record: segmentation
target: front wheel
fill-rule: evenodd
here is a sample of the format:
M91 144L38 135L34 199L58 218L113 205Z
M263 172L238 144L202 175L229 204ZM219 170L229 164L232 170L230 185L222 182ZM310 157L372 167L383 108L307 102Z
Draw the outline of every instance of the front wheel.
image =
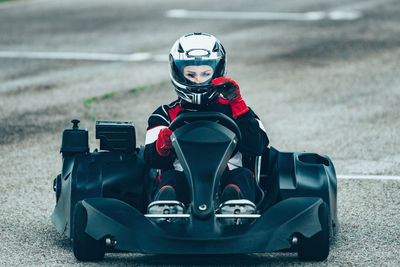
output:
M73 251L76 258L81 261L101 261L104 257L106 248L105 239L96 240L87 234L85 230L87 223L87 212L81 201L76 204L74 211L73 224L74 229L73 232Z
M325 202L319 208L319 222L320 220L322 230L313 236L309 238L302 236L299 237L298 246L298 255L301 260L312 261L323 261L328 257L329 253L329 211Z

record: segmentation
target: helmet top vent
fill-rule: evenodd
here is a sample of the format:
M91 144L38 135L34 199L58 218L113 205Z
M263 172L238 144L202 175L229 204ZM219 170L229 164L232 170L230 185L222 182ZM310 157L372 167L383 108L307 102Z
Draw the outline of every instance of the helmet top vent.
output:
M179 43L177 51L180 53L184 53L184 50L180 43Z

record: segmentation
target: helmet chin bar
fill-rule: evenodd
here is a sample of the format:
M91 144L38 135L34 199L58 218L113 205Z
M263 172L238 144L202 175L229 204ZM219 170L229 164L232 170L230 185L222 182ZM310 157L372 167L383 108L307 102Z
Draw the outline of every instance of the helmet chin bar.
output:
M183 85L173 80L175 79L171 79L179 98L191 104L202 106L205 106L212 102L218 95L218 93L212 90L211 91L211 85L202 86L205 88L209 86L210 89L204 91L205 92L197 93L193 92L193 87Z

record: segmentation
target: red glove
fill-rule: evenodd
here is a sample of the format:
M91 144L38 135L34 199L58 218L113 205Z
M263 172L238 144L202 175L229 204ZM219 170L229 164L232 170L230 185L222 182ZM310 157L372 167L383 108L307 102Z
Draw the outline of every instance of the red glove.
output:
M173 146L172 145L171 139L170 137L172 133L172 131L167 128L166 128L164 129L163 129L159 132L158 137L156 143L156 149L159 155L163 157L164 157L168 156Z
M215 90L221 94L222 94L222 97L228 100L232 110L233 116L235 118L247 112L249 109L243 99L240 93L240 89L238 84L232 79L227 78L223 77L220 77L213 80L212 81Z

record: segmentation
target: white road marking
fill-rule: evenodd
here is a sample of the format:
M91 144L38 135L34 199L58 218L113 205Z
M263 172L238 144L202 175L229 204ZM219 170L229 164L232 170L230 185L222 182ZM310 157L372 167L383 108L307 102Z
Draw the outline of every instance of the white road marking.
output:
M91 53L69 52L40 52L18 51L0 51L0 58L16 58L39 59L45 59L68 60L78 60L101 61L132 61L134 62L150 60L163 62L168 61L168 57L164 55L153 55L150 53L141 53L123 54L101 53Z
M350 175L337 175L337 178L340 179L357 179L374 180L400 180L400 176L381 175L354 175L348 174Z
M124 55L122 54L96 53L91 53L69 52L36 52L14 51L0 51L0 57L5 58L20 58L43 59L57 59L80 60L89 60L112 61L141 61L150 59L151 55L148 53L137 53Z
M337 10L339 11L332 11L327 13L327 18L331 20L355 20L361 17L363 17L362 16L361 12L355 11L343 11Z
M169 60L169 55L167 54L161 54L163 55L159 54L161 55L153 55L152 58L154 61L163 62L168 62Z
M247 20L278 20L301 21L317 21L325 19L336 20L354 20L360 18L362 15L362 13L358 11L331 11L327 12L323 11L307 12L298 13L292 12L245 12L211 11L193 11L181 9L174 9L166 12L166 16L170 18L200 19L224 19Z

